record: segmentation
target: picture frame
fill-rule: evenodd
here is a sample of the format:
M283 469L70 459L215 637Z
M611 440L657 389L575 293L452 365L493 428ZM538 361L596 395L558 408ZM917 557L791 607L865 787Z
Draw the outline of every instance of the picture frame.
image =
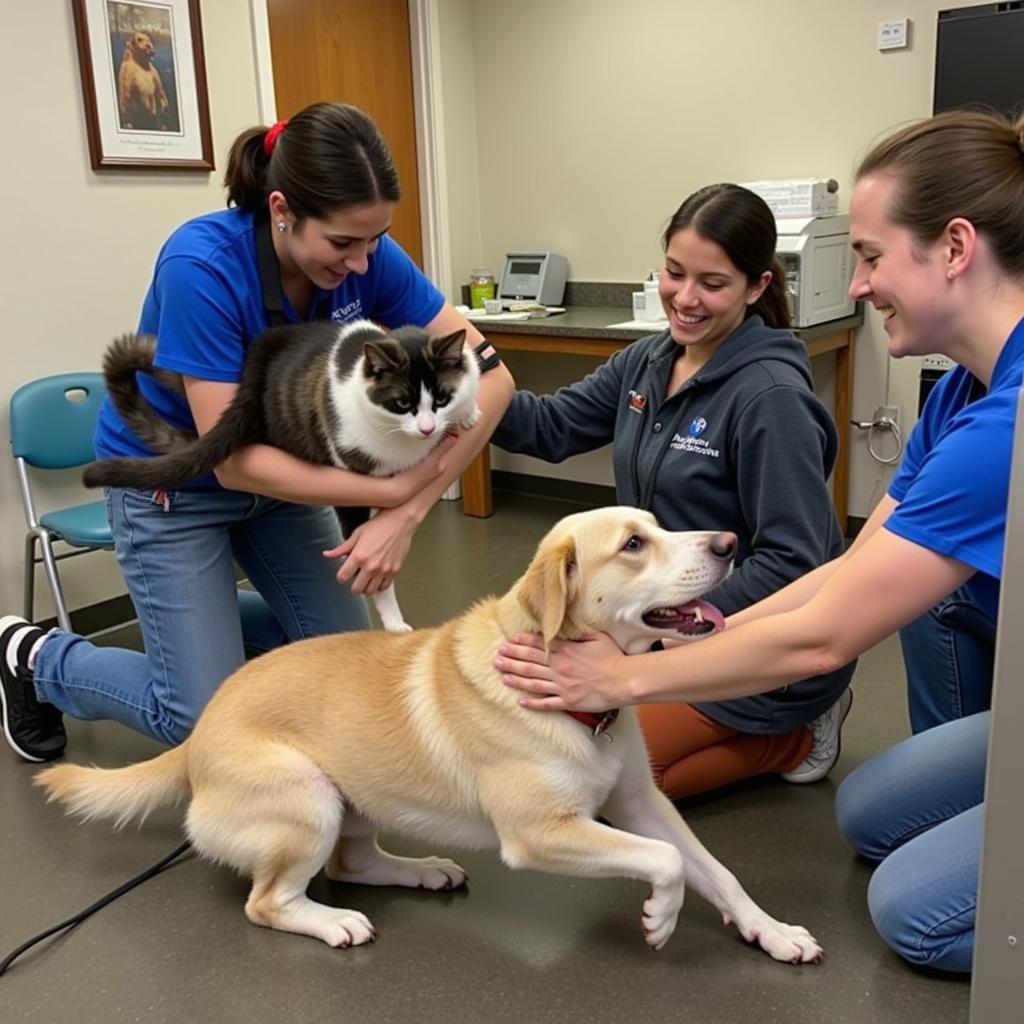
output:
M214 164L199 0L72 0L90 157L93 169L214 171Z

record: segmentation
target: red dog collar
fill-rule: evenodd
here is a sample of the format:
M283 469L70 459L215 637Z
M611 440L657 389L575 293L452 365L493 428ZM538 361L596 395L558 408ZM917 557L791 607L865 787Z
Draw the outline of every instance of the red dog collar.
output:
M597 713L581 711L566 711L569 716L585 725L592 733L594 737L600 736L615 722L619 714L619 709L614 709L601 713Z

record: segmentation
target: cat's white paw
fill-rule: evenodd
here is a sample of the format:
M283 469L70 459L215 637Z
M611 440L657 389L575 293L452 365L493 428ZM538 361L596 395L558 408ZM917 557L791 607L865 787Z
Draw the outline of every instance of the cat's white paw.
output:
M481 412L479 406L474 406L473 410L466 418L461 421L461 426L466 429L473 427L480 420Z
M384 631L399 633L412 631L412 627L406 623L395 594L394 585L392 584L374 596L374 602Z

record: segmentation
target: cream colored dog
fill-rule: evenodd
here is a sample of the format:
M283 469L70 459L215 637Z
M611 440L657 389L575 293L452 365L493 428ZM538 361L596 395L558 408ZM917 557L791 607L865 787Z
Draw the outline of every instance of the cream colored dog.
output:
M251 922L316 937L335 947L372 941L375 929L361 912L318 904L305 896L309 880L324 866L328 878L343 882L448 889L463 885L467 874L450 859L394 857L377 847L377 831L386 830L471 848L497 847L508 866L590 877L622 876L645 880L652 886L641 915L648 944L659 949L672 936L688 882L749 940L784 962L815 961L822 951L806 929L773 920L752 901L735 878L705 850L652 781L642 736L633 711L625 708L602 734L566 713L525 711L492 665L499 645L514 633L540 630L548 640L602 630L628 652L646 649L655 638L711 632L722 617L696 599L729 574L735 541L733 534L665 532L647 512L620 506L571 515L551 528L526 572L503 598L487 598L441 627L402 634L364 631L297 642L251 661L224 683L200 718L190 740L150 761L112 771L64 764L40 772L37 783L77 814L126 822L192 792L185 826L196 852L253 878L245 910Z
M118 100L121 128L158 129L165 128L164 118L169 108L169 101L158 70L153 62L155 51L151 36L144 31L136 31L127 39L118 76Z

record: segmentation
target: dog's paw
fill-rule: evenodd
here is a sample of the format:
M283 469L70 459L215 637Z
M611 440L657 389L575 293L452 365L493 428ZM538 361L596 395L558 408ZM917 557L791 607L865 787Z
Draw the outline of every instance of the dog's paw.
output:
M305 898L285 904L254 905L251 899L246 906L247 917L255 924L287 932L312 936L331 946L344 948L374 941L376 932L370 920L360 912L349 909L330 907Z
M761 924L750 929L750 933L742 931L743 937L750 942L755 942L775 960L796 964L818 962L823 955L823 950L806 928L777 921L767 917Z
M451 890L465 885L468 877L466 871L454 861L438 857L410 858L396 856L378 850L373 859L354 868L330 861L325 866L325 873L330 880L357 884L393 886L428 889L435 891Z
M457 863L448 859L430 856L420 859L412 864L412 868L420 880L409 884L422 888L435 891L441 891L459 888L465 885L468 877L466 871Z
M648 945L657 950L661 949L667 942L675 930L679 912L683 902L683 892L681 888L677 892L669 888L653 891L643 905L642 925Z
M376 931L367 917L358 911L340 909L321 924L320 934L324 941L331 946L343 948L365 944L376 939Z

